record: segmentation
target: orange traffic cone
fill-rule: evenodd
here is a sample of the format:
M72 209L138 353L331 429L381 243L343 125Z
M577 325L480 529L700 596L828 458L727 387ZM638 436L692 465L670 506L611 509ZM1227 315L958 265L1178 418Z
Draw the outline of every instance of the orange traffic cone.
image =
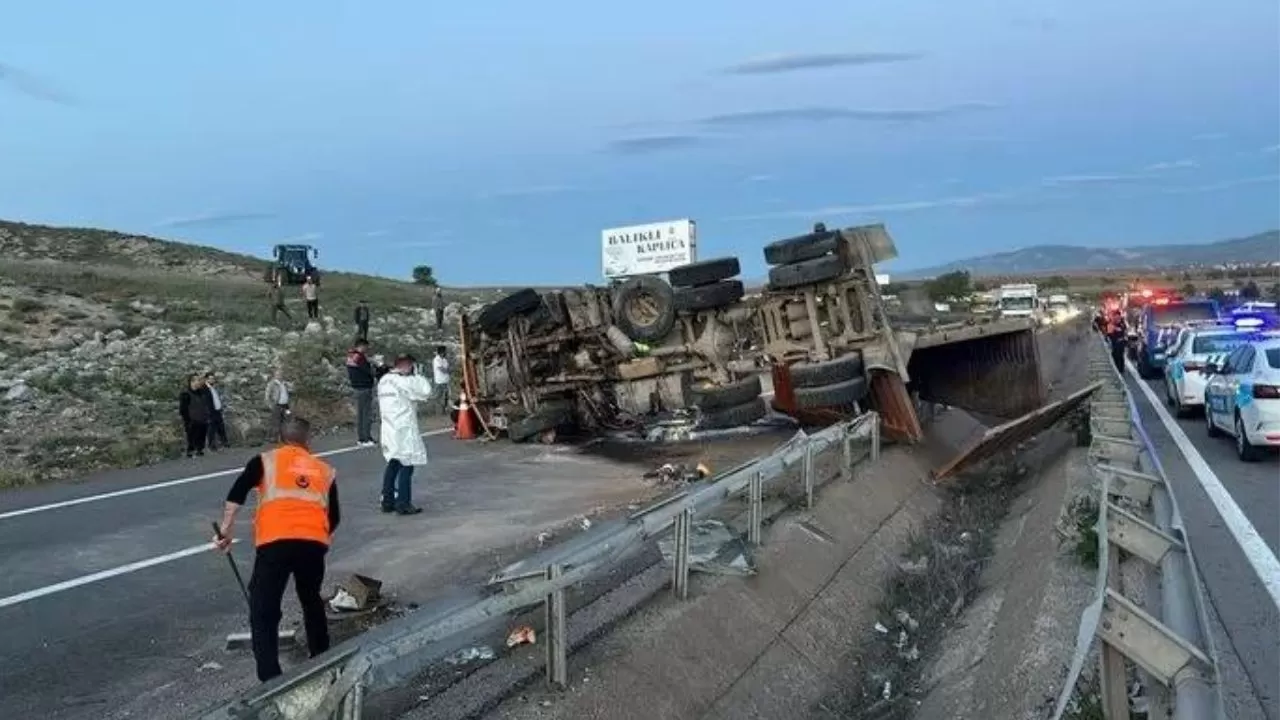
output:
M459 407L458 420L455 427L454 438L464 440L471 440L477 437L475 426L475 420L465 392L460 394L459 399Z

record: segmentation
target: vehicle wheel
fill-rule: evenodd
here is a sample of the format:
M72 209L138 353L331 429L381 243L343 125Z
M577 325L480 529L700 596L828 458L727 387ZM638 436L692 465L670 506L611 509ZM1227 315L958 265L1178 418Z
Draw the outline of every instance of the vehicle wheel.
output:
M838 256L828 255L817 258L771 268L769 275L769 283L771 287L778 289L794 288L818 283L838 277L845 271L844 261Z
M1235 418L1236 447L1238 456L1241 461L1248 462L1254 462L1260 459L1261 455L1260 448L1252 444L1248 439L1242 417L1237 411Z
M491 334L502 329L513 318L536 309L543 303L540 296L534 289L526 288L510 294L490 304L481 311L477 321L481 331Z
M866 378L858 377L850 380L823 386L800 388L795 389L794 395L796 407L803 409L842 406L851 404L862 399L867 395L868 389Z
M745 379L732 383L720 386L708 386L691 389L693 404L705 412L716 411L743 405L760 396L762 389L759 376L754 375Z
M572 417L571 411L562 406L551 406L520 419L510 422L507 429L509 439L517 443L523 443L545 431L554 429L567 423Z
M726 257L692 263L671 269L668 273L670 284L677 288L689 288L709 285L735 277L741 272L738 257Z
M1206 394L1205 401L1205 409L1206 427L1207 435L1212 438L1221 437L1222 433L1220 429L1219 430L1214 422L1212 413L1210 411L1209 399Z
M703 412L701 419L701 427L708 429L721 429L735 427L750 424L760 419L766 414L767 408L763 399L758 397L748 402L713 412Z
M741 299L744 294L744 288L742 282L738 280L722 280L712 284L695 287L682 287L674 289L674 298L676 311L690 312L719 308L729 305Z
M826 230L825 226L819 223L815 227L814 232L773 242L764 247L764 257L769 265L787 265L815 259L834 252L838 246L836 232Z
M823 362L794 364L790 368L791 381L794 388L811 388L835 384L862 377L864 371L861 354L858 353Z
M617 326L631 339L638 342L653 342L663 339L671 332L675 322L675 302L672 287L661 279L653 276L638 276L629 279L620 285L614 293L614 313Z

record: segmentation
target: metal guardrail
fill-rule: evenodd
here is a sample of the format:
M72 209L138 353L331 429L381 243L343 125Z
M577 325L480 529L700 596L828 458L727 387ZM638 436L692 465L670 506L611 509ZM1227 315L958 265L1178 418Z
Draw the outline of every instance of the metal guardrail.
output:
M870 460L878 459L880 448L880 423L878 414L870 412L810 435L798 435L768 455L689 487L612 525L603 525L507 569L489 581L508 590L474 603L437 612L419 611L405 616L339 646L287 674L201 716L202 720L360 720L366 693L382 690L427 669L436 658L429 650L435 643L514 612L544 605L546 613L547 680L562 687L566 681L567 630L565 591L638 547L670 531L675 532L672 589L678 598L687 597L690 566L690 535L694 519L745 493L748 506L748 543L760 543L764 489L800 461L807 506L812 506L817 483L816 460L819 454L838 446L841 451L841 478L853 479L855 440L868 440Z
M1115 366L1104 341L1094 341L1090 349L1089 362L1090 377L1101 384L1089 404L1090 448L1087 455L1091 474L1099 482L1098 515L1098 571L1095 600L1082 614L1075 653L1053 717L1059 720L1068 707L1095 639L1101 642L1099 673L1102 711L1107 720L1129 720L1130 702L1125 660L1135 664L1152 696L1150 717L1168 716L1178 720L1222 720L1225 716L1221 697L1218 668L1198 573L1175 498L1124 379ZM1160 591L1149 600L1159 611L1144 609L1122 593L1120 570L1122 552L1142 560L1160 574ZM1163 703L1167 714L1156 712L1157 703Z

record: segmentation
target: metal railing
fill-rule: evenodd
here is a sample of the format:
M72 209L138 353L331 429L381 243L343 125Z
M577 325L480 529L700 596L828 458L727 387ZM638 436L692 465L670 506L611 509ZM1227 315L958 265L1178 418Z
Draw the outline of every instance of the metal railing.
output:
M1101 384L1089 404L1090 446L1087 460L1092 477L1098 481L1098 570L1095 599L1082 614L1076 648L1066 683L1058 699L1053 720L1061 719L1070 703L1095 639L1099 641L1100 704L1106 720L1128 720L1131 712L1126 660L1136 665L1149 696L1150 717L1171 717L1177 720L1221 720L1224 716L1217 663L1197 570L1174 495L1124 379L1113 362L1105 342L1093 340L1088 363L1091 379ZM1124 595L1120 570L1122 553L1138 558L1159 574L1159 591L1150 593L1152 609L1145 609Z
M710 479L691 484L683 490L612 525L605 524L517 564L489 580L507 591L470 604L433 613L422 609L338 646L278 679L201 715L202 720L360 720L366 694L387 689L428 669L438 656L430 651L439 642L512 613L542 605L546 611L545 641L547 681L553 685L565 685L567 646L566 591L643 545L672 531L675 550L672 565L672 590L677 597L687 597L690 566L690 536L694 518L708 514L729 500L745 495L748 509L747 541L760 543L765 490L799 462L806 506L812 507L818 482L816 461L820 453L840 448L840 477L850 480L859 458L855 458L855 443L865 440L869 448L865 456L877 460L880 450L880 424L878 414L870 412L810 435L800 434L771 453Z

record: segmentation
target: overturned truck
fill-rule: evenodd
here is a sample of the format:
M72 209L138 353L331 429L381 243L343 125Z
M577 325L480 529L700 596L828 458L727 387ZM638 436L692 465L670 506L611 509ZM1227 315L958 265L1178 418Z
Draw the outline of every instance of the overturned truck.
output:
M520 442L571 425L590 432L631 427L668 413L692 413L701 428L724 428L753 423L773 408L807 422L831 421L868 407L880 411L887 435L910 442L922 436L917 410L921 403L947 404L1002 418L1015 417L1042 405L1043 395L1033 326L1023 321L972 322L939 327L919 324L893 328L875 279L874 265L896 257L895 245L881 224L829 231L819 223L813 232L767 244L763 252L770 269L766 286L750 293L739 278L740 261L730 256L673 268L666 277L637 275L608 287L587 286L543 292L525 288L494 302L463 323L463 384L485 426ZM772 400L767 403L761 377L772 379Z

